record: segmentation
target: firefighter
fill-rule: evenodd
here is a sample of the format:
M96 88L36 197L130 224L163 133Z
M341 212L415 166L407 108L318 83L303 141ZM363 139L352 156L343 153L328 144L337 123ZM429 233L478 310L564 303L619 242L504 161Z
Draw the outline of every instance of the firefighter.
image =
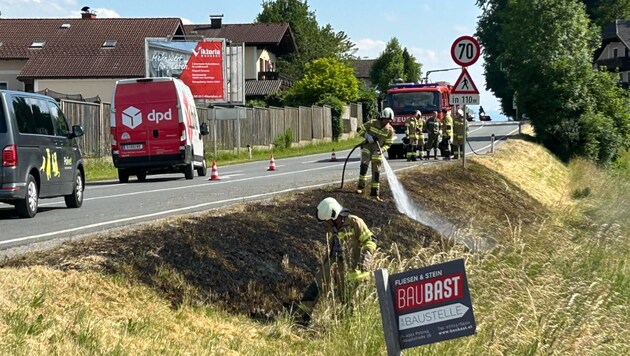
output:
M320 295L331 295L343 303L347 302L352 294L352 287L369 277L370 273L368 269L372 253L376 250L376 242L373 234L362 219L357 216L353 215L332 197L327 197L321 201L317 207L316 216L319 222L323 223L326 229L327 249L323 263L315 275L315 279L304 292L300 304L299 323L308 324L314 307Z
M434 151L434 159L437 160L438 145L441 128L441 126L437 111L434 111L432 115L427 120L425 124L426 130L428 134L428 141L426 147L426 159L429 160L430 158L430 152L432 148Z
M446 109L442 109L443 116L442 133L442 144L444 148L443 152L441 152L445 160L451 160L451 148L453 133L453 118L451 115L451 111Z
M453 125L453 141L452 146L451 144L454 159L459 159L460 151L463 155L464 147L465 122L464 113L462 109L458 109L457 113L454 118Z
M378 118L363 124L359 129L359 134L366 139L362 145L360 171L357 193L361 195L366 187L368 166L371 161L372 169L372 178L370 195L381 201L379 196L380 182L380 169L382 165L383 153L388 150L395 137L394 130L390 123L394 118L394 114L391 108L383 109Z
M408 118L405 124L405 138L407 142L407 161L417 161L416 155L419 139L419 135L422 134L422 128L419 122L421 118L421 112L416 110L415 114Z

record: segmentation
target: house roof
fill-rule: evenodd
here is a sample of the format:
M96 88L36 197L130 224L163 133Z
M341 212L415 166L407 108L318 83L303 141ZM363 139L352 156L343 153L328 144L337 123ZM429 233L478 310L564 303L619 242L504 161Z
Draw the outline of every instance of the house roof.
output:
M370 79L370 73L372 66L376 60L374 59L357 59L359 60L352 61L351 64L354 69L355 73L355 77L359 79Z
M202 35L208 38L224 38L234 43L246 43L244 44L265 48L273 48L277 54L285 54L297 52L297 48L293 34L288 23L253 23L249 24L223 24L219 26L213 26L210 24L203 24L183 25L187 35Z
M246 96L266 96L288 88L289 83L281 79L276 80L247 80L245 83L245 90Z
M630 49L630 20L616 20L616 21L606 26L602 30L602 43L600 47L595 51L594 58L597 59L601 54L608 44L614 42L622 42L626 48Z
M73 18L71 19L0 19L0 59L26 59L27 62L18 76L19 79L36 78L60 78L105 77L109 78L128 77L143 77L145 73L145 37L156 37L181 36L184 34L180 18L123 18L83 19ZM115 40L116 44L112 47L103 47L104 41ZM45 42L41 48L30 48L34 41Z

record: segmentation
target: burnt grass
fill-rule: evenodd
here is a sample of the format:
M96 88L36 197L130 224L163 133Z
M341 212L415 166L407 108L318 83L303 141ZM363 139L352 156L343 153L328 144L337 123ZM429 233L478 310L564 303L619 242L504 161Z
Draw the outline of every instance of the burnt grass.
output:
M384 203L354 193L356 182L347 182L342 192L334 186L285 195L259 202L238 204L227 208L106 232L63 244L52 249L25 254L0 262L2 268L42 265L62 270L96 271L108 275L121 275L135 282L145 284L171 303L175 309L183 303L198 306L216 306L232 313L247 315L257 319L269 319L284 311L284 306L300 297L320 263L325 244L324 227L318 224L314 216L317 204L325 197L333 196L354 214L363 218L378 238L378 247L387 254L396 243L402 259L412 257L422 248L442 250L451 244L432 228L410 219L397 211L385 178L381 181ZM411 199L425 208L444 216L458 226L471 226L488 236L498 236L499 230L508 228L507 219L512 222L521 221L524 226L546 218L545 208L524 192L493 171L471 162L466 169L455 163L422 166L397 173Z

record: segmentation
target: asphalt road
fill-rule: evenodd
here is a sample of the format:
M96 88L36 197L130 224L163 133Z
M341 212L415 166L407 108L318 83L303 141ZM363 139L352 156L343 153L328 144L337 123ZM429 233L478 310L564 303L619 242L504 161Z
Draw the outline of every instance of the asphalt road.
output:
M162 218L224 207L235 203L267 199L277 194L330 185L340 185L344 161L350 150L336 152L337 162L330 162L331 153L275 160L277 171L268 171L269 161L261 161L222 167L218 167L220 180L209 181L210 166L207 177L196 177L192 180L185 180L182 174L148 176L146 182L137 182L133 177L128 184L120 184L116 181L88 182L86 187L83 206L78 209L67 209L62 198L41 200L38 215L32 219L19 219L10 205L0 203L0 251L39 242L64 239ZM469 146L465 147L468 155L473 154L469 148L480 154L489 151L492 133L497 144L508 136L518 134L518 122L500 122L484 123L476 122L469 126ZM357 180L360 152L357 148L347 163L345 179L347 183ZM407 162L403 160L388 161L394 172L418 165L435 164L442 161Z

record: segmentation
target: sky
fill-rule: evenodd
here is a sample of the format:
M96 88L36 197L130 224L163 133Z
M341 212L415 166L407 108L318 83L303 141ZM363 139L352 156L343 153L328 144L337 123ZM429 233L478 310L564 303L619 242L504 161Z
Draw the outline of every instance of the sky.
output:
M319 26L330 24L335 31L343 31L356 45L357 55L363 58L377 58L394 36L422 65L423 74L430 70L454 68L459 67L451 58L450 49L453 42L461 36L474 34L481 11L475 4L476 0L392 0L386 1L364 0L307 0L308 8L314 12ZM0 18L80 18L80 8L87 6L100 18L111 17L179 17L186 23L209 23L209 15L223 14L223 24L252 23L262 10L262 0L169 0L115 0L78 2L74 0L0 0ZM480 102L487 114L491 115L493 120L506 120L505 116L501 115L499 102L491 93L485 90L485 79L483 75L483 57L467 68L480 94ZM430 80L444 80L454 84L462 70L431 73Z

